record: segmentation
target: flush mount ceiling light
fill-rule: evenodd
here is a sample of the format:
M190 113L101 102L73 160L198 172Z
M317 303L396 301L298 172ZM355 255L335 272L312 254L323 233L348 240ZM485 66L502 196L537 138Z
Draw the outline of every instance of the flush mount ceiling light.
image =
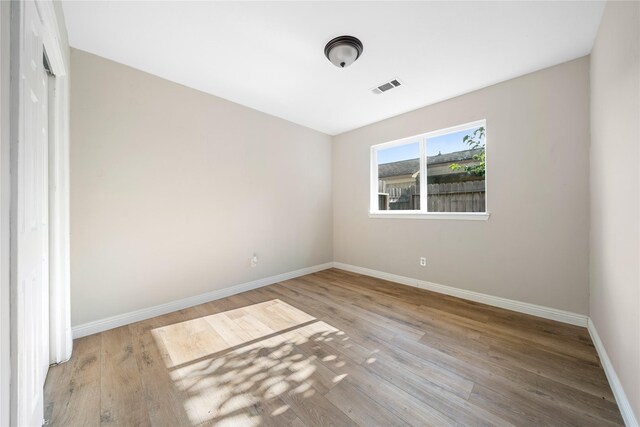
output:
M331 63L340 68L344 68L349 66L359 58L363 51L363 46L360 40L354 37L345 35L337 37L328 42L324 50L325 55Z

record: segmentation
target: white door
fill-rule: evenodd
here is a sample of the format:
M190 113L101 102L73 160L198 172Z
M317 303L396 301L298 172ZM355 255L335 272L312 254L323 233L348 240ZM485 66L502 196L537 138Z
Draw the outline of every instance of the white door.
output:
M16 270L15 275L17 294L16 372L17 422L18 426L41 426L43 418L43 388L48 368L48 333L48 307L48 157L47 76L43 63L42 26L34 0L20 2L20 15L19 112L22 117L19 123L16 160L17 186L15 194L16 233L15 238Z

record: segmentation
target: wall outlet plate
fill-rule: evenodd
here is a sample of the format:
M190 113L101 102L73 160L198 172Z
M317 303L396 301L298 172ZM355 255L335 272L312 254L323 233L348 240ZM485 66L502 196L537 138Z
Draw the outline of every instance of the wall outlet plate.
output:
M420 265L420 266L425 267L427 262L426 257L420 257L419 261Z

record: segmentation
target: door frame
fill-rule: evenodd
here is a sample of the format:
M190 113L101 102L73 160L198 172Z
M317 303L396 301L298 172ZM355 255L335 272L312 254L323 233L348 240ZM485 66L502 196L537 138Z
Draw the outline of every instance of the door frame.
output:
M70 322L69 180L69 48L63 35L65 22L59 22L53 0L34 0L42 25L42 39L52 72L55 76L54 98L48 109L54 120L50 121L49 142L50 152L49 173L50 280L49 310L50 316L50 363L60 363L69 359L72 351L72 338ZM19 403L15 394L15 347L11 346L16 325L16 283L11 268L15 266L16 252L11 242L16 230L11 222L12 196L11 191L15 186L15 177L11 175L11 170L15 170L17 157L14 153L19 135L18 130L26 121L19 113L19 86L14 76L18 76L20 59L28 53L20 50L20 19L23 7L23 2L1 1L0 8L0 310L0 425L12 425L16 423ZM39 62L43 58L33 58Z
M70 275L69 172L69 70L68 57L64 53L70 51L63 44L60 30L66 24L58 22L52 0L35 0L43 25L43 44L54 79L54 86L50 92L54 94L53 103L49 105L49 115L54 118L49 123L49 183L49 222L50 234L49 238L50 322L50 363L60 363L70 359L72 350L72 336L70 320Z
M8 427L10 420L10 382L11 374L10 351L10 275L9 271L10 259L10 151L10 30L10 15L11 11L10 2L0 2L0 425Z

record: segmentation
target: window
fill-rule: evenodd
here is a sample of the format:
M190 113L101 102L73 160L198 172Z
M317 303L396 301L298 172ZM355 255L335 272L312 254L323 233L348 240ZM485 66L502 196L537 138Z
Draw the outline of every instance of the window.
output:
M487 219L485 178L486 174L486 124L484 120L378 145L371 147L371 199L370 214L375 217L397 217L468 219Z

